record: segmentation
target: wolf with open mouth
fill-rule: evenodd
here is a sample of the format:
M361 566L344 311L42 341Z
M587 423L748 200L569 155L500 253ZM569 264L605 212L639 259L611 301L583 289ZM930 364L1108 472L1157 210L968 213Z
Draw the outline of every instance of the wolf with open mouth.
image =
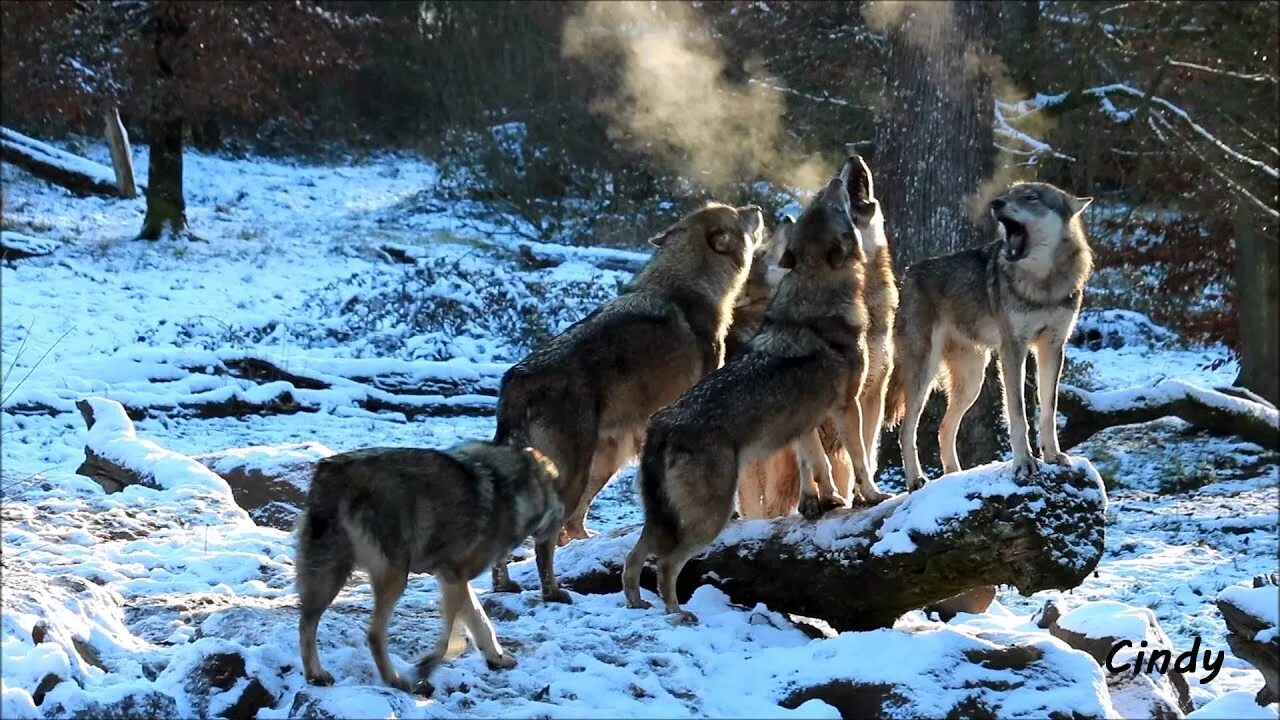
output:
M944 474L960 470L955 442L960 421L979 395L992 349L998 353L1015 470L1021 474L1035 470L1022 394L1028 349L1036 353L1040 448L1045 462L1063 463L1068 459L1059 447L1055 422L1058 384L1064 360L1064 348L1081 306L1084 285L1092 270L1092 257L1080 216L1093 198L1078 198L1046 183L1017 183L989 203L998 239L984 246L923 261L906 270L900 292L901 302L894 326L895 359L887 400L889 426L901 424L900 443L908 489L915 490L926 482L919 463L916 439L920 414L935 382L942 379L949 402L938 432Z

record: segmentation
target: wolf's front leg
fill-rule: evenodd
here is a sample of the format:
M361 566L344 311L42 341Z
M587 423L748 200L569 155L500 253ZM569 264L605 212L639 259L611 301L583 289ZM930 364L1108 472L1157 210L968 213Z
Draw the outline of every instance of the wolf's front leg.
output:
M1015 474L1022 475L1033 473L1036 469L1035 459L1030 448L1024 401L1025 373L1028 344L1017 340L1007 339L1000 346L1001 378L1004 391L1005 410L1007 414Z
M831 472L831 467L822 445L818 430L814 428L793 441L792 446L799 467L802 493L798 510L807 519L816 519L826 512L837 507L844 507L845 501L836 492Z
M491 570L492 588L494 592L506 592L517 593L521 591L521 586L510 578L507 563L506 557L495 563Z
M547 539L537 539L535 547L536 562L540 579L543 601L571 604L572 600L568 593L559 586L555 576L553 559L557 543L557 534L553 534Z
M1037 366L1037 382L1039 413L1038 435L1040 448L1045 462L1065 465L1070 462L1069 456L1062 452L1059 445L1056 422L1058 387L1065 359L1064 344L1047 336L1041 336L1035 343Z
M835 413L836 426L842 442L849 454L855 478L855 488L868 504L875 505L891 496L880 491L869 470L872 464L862 434L862 414L860 405L856 398L851 399L847 414Z

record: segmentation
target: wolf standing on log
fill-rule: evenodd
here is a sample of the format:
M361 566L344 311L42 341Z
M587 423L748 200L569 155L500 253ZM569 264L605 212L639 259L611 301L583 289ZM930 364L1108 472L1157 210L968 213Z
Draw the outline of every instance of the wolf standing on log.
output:
M684 564L723 529L733 510L739 475L743 466L791 444L802 464L818 470L825 462L816 427L830 417L851 454L859 487L875 488L868 475L858 397L866 372L866 312L862 299L864 253L859 233L851 217L849 186L856 161L850 157L837 177L818 193L787 233L787 245L779 265L790 270L780 281L761 328L738 358L695 384L673 404L653 415L646 434L638 479L645 511L645 523L638 542L626 559L623 581L628 607L648 607L639 594L639 573L648 554L656 554L659 587L667 611L691 621L694 616L679 609L675 581Z
M586 537L582 522L591 498L639 449L648 417L723 363L725 341L734 303L740 293L763 234L763 212L755 205L737 207L713 203L688 215L649 242L658 247L652 259L623 293L539 348L503 376L498 403L495 442L537 448L555 464L561 475L561 500L574 518L564 532L569 537ZM569 595L558 586L552 565L557 536L536 539L535 551L543 599L569 603ZM500 591L518 591L520 587L509 578L505 558L493 566L493 588Z
M979 395L991 349L998 352L1015 472L1034 472L1023 394L1027 350L1035 351L1040 412L1039 439L1045 462L1066 463L1067 457L1059 447L1056 425L1057 388L1064 361L1064 348L1081 306L1084 285L1091 272L1092 258L1080 215L1093 198L1077 198L1047 183L1018 183L990 203L1000 239L985 246L923 261L905 271L901 305L894 327L895 365L889 390L890 425L901 422L900 443L908 489L915 490L924 484L916 442L918 421L934 382L941 377L949 400L939 431L939 445L944 474L960 470L955 440L960 421Z

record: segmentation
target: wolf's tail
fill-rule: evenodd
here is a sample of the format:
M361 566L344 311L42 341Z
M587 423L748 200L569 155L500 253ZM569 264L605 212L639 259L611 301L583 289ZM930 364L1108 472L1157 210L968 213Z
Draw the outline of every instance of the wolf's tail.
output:
M321 460L313 474L308 497L295 525L296 548L295 561L297 590L304 610L319 605L322 610L336 590L326 598L327 588L340 587L350 574L354 560L354 550L349 536L341 521L341 505L345 501L343 491L346 485L338 466L327 460Z
M897 427L902 421L905 415L906 403L905 385L902 376L901 364L895 363L889 378L886 394L885 404L884 427L891 429Z
M650 551L660 553L669 552L678 537L680 525L679 517L666 490L666 442L661 432L650 431L644 444L637 475L637 480L645 513L645 524L658 532L653 532L654 543Z

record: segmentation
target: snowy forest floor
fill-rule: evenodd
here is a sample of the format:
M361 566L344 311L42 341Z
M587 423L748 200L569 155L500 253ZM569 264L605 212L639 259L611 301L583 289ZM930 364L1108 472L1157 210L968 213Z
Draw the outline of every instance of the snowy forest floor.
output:
M217 713L183 693L182 665L218 646L237 647L278 701L257 717L275 717L306 709L292 697L305 687L297 663L291 537L282 532L227 520L225 508L159 492L145 501L127 492L109 497L74 472L84 457L84 426L70 402L91 393L151 407L244 382L228 377L182 371L220 354L251 352L290 368L494 376L547 333L558 331L616 292L631 273L599 260L642 261L642 254L549 247L566 261L540 270L521 263L509 238L466 223L429 202L437 170L423 160L388 156L341 167L187 154L188 219L196 240L133 241L144 212L143 200L80 199L4 165L3 229L55 242L53 254L6 264L1 271L3 364L4 715L32 712L14 688L31 688L48 672L82 680L57 686L41 706L72 711L146 686L177 694L180 715ZM786 687L840 677L931 671L907 637L931 636L939 654L984 632L1037 633L1028 616L1053 596L1066 608L1103 598L1151 608L1177 648L1226 649L1223 620L1212 602L1222 588L1277 569L1278 456L1253 445L1198 433L1176 419L1107 430L1068 452L1090 458L1107 481L1110 499L1106 554L1094 577L1072 592L1023 597L1003 589L987 616L959 616L947 626L910 613L894 629L814 641L768 608L736 608L707 587L690 602L705 626L675 629L657 615L625 610L620 595L576 596L573 606L543 606L532 593L488 599L500 637L522 662L513 672L490 673L473 650L440 671L433 701L381 689L364 643L369 591L361 575L352 581L321 626L322 655L340 684L322 699L329 712L404 716L499 715L584 716L831 715L831 707L813 701L792 712L776 706ZM139 435L189 456L243 446L317 442L337 451L385 444L442 445L493 434L492 414L435 417L363 410L339 386L316 395L319 412L230 418L147 418L136 423ZM1222 347L1190 347L1133 313L1091 310L1085 319L1112 333L1114 348L1068 350L1078 384L1118 389L1173 376L1229 385L1237 370ZM431 643L437 626L435 582L414 578L392 621L391 653L405 664ZM98 647L105 670L30 643L31 626L40 612L56 615ZM597 499L588 524L601 531L641 521L629 468ZM1229 692L1260 688L1262 675L1231 655L1213 683L1190 683L1197 707ZM92 581L72 602L37 580L70 575ZM62 409L58 414L19 414L13 409L37 404ZM1009 704L1007 713L1035 715L1038 705ZM91 145L88 155L106 162L106 148Z

